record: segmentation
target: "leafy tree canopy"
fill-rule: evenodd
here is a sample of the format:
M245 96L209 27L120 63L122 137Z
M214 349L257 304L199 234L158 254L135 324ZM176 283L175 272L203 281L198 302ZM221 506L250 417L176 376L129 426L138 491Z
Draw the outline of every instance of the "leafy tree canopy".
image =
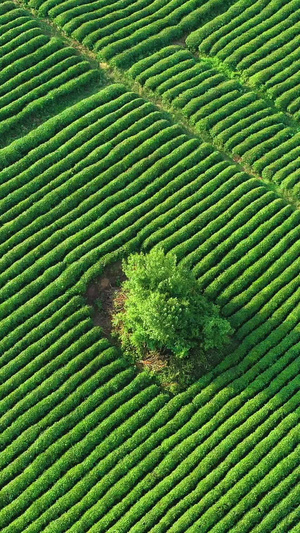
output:
M210 350L219 350L227 342L232 329L228 321L220 316L219 307L213 304L203 296L193 272L177 263L176 255L170 253L166 255L161 248L154 248L149 254L132 254L122 265L127 278L123 285L122 290L125 297L123 308L116 314L113 321L121 338L123 349L133 349L139 356L143 356L146 350L168 350L180 358L187 358L193 349L205 353Z

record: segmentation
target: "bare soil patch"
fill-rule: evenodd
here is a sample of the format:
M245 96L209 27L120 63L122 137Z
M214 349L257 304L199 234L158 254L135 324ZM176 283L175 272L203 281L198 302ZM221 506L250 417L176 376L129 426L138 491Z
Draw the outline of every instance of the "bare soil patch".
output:
M178 45L183 47L187 47L186 42L187 37L189 36L189 32L187 32L179 38L173 41L172 42L173 45Z
M113 303L115 298L120 290L120 286L123 281L125 281L126 277L122 269L122 264L121 261L106 267L101 276L89 284L85 295L88 305L92 306L93 310L92 317L95 326L100 326L102 329L105 336L116 345L116 340L112 336L112 329Z

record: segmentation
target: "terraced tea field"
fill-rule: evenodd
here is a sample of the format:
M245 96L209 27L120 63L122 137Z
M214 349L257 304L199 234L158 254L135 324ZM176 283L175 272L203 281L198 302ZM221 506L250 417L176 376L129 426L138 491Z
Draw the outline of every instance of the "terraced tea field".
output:
M186 0L32 0L0 3L0 273L1 366L0 409L1 446L0 533L205 533L298 533L300 529L300 376L300 277L300 191L299 0ZM219 307L235 329L235 346L224 359L183 392L171 397L148 373L140 372L95 327L85 295L88 286L105 268L135 251L147 251L158 245L175 253L181 262L193 270L205 295Z

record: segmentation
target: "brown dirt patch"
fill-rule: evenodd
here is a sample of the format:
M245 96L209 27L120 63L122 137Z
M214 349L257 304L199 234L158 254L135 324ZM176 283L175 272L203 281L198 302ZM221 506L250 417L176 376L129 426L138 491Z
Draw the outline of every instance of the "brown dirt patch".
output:
M99 326L102 328L104 335L112 342L116 345L116 341L111 336L112 328L113 302L118 292L119 292L121 283L125 281L126 277L122 269L122 264L121 261L106 267L101 276L90 283L88 287L85 295L88 305L92 306L93 310L92 317L95 326Z
M111 69L108 63L104 62L100 62L99 64L101 68L103 68L105 70L111 70Z
M237 155L233 155L232 158L236 163L241 164L243 163L243 161L242 157L241 157Z
M179 39L173 41L172 44L174 45L183 46L181 47L186 47L186 43L185 41L186 37Z
M187 37L189 36L189 32L187 32L179 38L172 41L173 46L174 45L178 45L183 47L187 47L186 42Z
M146 368L151 371L158 373L165 369L168 365L169 357L168 355L164 355L158 352L148 352L144 358L144 359L137 361L136 365L139 370L143 370Z

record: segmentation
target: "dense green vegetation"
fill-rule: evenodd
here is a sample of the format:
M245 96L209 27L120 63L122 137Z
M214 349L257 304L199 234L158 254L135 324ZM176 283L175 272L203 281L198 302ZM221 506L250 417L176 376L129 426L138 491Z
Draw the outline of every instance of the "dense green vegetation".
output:
M0 44L1 48L0 69L0 121L1 145L16 136L20 135L20 129L25 131L38 124L42 117L53 114L67 104L70 99L98 84L101 75L97 69L91 69L90 63L79 56L73 48L64 46L62 41L57 38L51 38L43 33L37 21L32 18L29 13L19 8L12 2L3 2L0 6L0 23L1 29Z
M1 432L0 533L84 533L187 533L267 532L296 533L299 529L299 407L300 213L295 207L299 197L299 23L299 0L206 0L113 0L27 0L31 12L10 1L0 2L0 193L0 362L0 428ZM176 396L167 395L145 372L138 373L128 358L101 336L83 296L89 284L110 264L135 252L148 252L157 246L176 255L182 268L193 272L203 295L219 308L235 330L237 345L229 348L221 362ZM39 17L46 17L59 29L86 46L110 69L112 80L104 85L104 75L68 43L53 37Z
M242 84L232 72L207 58L197 60L190 51L178 46L168 46L151 55L136 62L128 71L129 78L143 86L149 95L162 100L166 107L177 114L191 126L195 132L203 136L208 134L219 149L225 150L237 161L259 177L279 185L279 190L298 204L300 196L298 169L299 163L299 138L298 126L290 121L282 112L285 108L279 105L275 110L266 97L258 95L249 87Z
M176 255L171 254L165 255L162 248L154 248L147 254L132 254L123 264L123 269L127 279L123 283L117 297L120 301L120 294L124 301L120 310L116 309L114 316L114 322L124 350L142 357L149 351L169 351L175 358L182 359L191 358L192 352L196 352L194 357L207 354L213 350L218 351L229 342L228 335L233 332L229 322L221 317L217 306L208 301L201 293L196 279L192 272L181 264L177 265Z
M189 120L197 133L208 131L217 147L229 151L258 175L279 184L289 199L299 203L299 141L298 124L289 119L289 113L298 121L299 94L297 13L298 1L283 2L274 0L270 2L245 0L230 2L190 0L183 3L176 0L165 2L158 0L134 4L123 1L109 5L105 2L94 2L88 7L65 1L56 2L29 0L29 5L38 9L42 15L48 14L69 35L96 51L101 60L110 61L112 66L122 69L132 67L127 74L156 94L169 106ZM199 48L201 61L197 60L189 50L179 46L167 46L183 38L190 32L185 42L192 52ZM252 87L261 89L257 93L253 92Z

